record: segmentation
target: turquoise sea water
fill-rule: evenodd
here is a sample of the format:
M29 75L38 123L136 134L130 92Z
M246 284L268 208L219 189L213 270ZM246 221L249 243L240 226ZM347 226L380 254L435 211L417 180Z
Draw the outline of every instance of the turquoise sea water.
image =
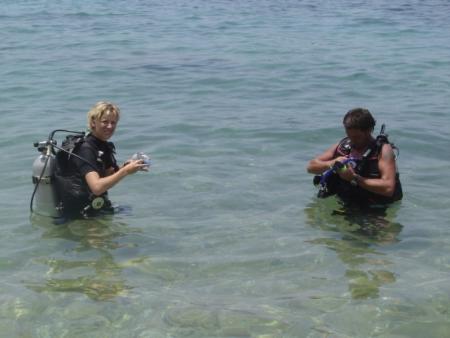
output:
M448 178L449 170L450 4L446 1L237 1L61 1L2 1L0 13L0 103L3 131L0 135L3 165L0 175L0 337L450 337L450 246ZM86 111L97 101L107 99L119 104L123 115L114 138L121 161L140 150L152 155L152 171L130 176L110 191L110 198L127 208L122 214L55 225L50 219L30 214L31 166L38 154L32 142L44 140L53 128L84 129ZM335 199L319 200L305 168L306 162L343 136L341 121L345 111L358 105L369 108L400 150L399 167L406 197L384 215L341 215ZM360 227L371 228L382 225L381 231L362 232Z

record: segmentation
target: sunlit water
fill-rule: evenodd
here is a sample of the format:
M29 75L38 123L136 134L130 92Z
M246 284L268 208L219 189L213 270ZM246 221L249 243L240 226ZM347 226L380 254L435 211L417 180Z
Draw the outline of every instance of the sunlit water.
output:
M0 335L6 337L445 337L450 335L450 247L448 179L448 153L450 46L449 4L445 1L410 2L369 1L207 1L111 1L79 2L65 0L58 2L3 1L0 13L0 96L3 131L0 135L3 163L0 178L2 236L0 240ZM121 162L139 150L151 155L153 164L150 173L139 173L126 179L109 192L112 199L125 208L117 215L58 224L47 218L30 214L31 166L38 153L31 143L45 139L55 128L84 129L87 109L100 99L112 100L122 108L122 117L114 139ZM400 150L399 165L406 198L383 214L345 213L333 198L320 201L305 169L306 162L343 136L341 121L345 111L356 106L369 108Z

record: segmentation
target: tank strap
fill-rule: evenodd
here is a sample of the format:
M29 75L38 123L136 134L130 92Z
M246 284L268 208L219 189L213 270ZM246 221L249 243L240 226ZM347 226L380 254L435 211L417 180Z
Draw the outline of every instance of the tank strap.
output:
M32 176L32 180L33 184L47 184L49 185L53 183L54 181L54 177L52 176L48 176L42 177L39 181L39 177L35 176Z

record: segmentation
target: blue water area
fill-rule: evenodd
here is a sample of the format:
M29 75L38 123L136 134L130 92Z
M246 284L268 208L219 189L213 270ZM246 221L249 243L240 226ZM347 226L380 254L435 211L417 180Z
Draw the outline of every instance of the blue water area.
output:
M441 0L419 1L249 1L117 1L5 1L0 12L0 94L2 125L0 144L4 161L0 176L0 225L0 335L6 337L446 337L450 335L450 247L448 178L450 63L450 2ZM38 154L32 142L45 140L53 129L85 130L87 110L100 99L117 103L123 112L114 138L120 162L140 151L151 156L151 170L127 177L110 191L110 198L123 207L118 214L62 223L29 212L32 164ZM351 107L368 107L377 119L376 133L384 122L391 141L400 149L398 163L405 199L383 213L343 213L335 198L317 199L311 176L305 172L306 162L343 137L342 117Z

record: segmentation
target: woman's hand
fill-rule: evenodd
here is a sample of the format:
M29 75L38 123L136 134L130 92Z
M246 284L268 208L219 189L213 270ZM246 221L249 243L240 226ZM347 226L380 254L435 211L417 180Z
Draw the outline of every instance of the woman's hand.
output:
M105 192L116 184L126 176L133 174L140 170L148 170L148 165L144 164L142 160L130 160L116 172L108 176L104 177L100 177L96 171L92 171L86 174L85 178L91 192L96 195L99 196Z
M149 169L149 165L144 163L143 160L127 160L123 165L122 170L124 170L127 175L133 174L137 172L138 171L148 171Z

